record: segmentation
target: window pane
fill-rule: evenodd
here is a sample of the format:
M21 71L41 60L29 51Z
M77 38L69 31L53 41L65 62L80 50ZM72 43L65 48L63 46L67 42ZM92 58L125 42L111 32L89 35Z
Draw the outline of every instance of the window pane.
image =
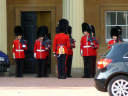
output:
M112 28L114 27L112 26L108 26L106 27L107 29L107 39L111 39L110 33Z
M107 12L107 25L116 25L116 12Z
M126 28L125 26L120 27L122 28L122 37L121 35L122 39L127 39Z
M117 12L117 25L126 25L126 12Z
M128 24L128 11L127 13L127 26Z

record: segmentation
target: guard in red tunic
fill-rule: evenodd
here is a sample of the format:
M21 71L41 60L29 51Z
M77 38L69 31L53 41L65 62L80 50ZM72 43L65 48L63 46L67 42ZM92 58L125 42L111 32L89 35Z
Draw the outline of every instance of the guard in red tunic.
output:
M27 42L26 41L22 39L23 31L21 27L22 26L16 26L14 29L14 30L16 37L16 38L13 43L13 58L15 59L16 63L16 77L23 77L23 66L24 62L25 54L24 50L27 50Z
M68 53L68 48L70 48L70 45L69 36L64 33L67 33L68 31L68 21L65 19L61 19L59 22L57 29L57 33L59 33L55 35L53 45L53 50L54 56L58 57L57 58L58 72L58 79L66 79L65 66L66 66L65 62L66 64L66 56Z
M93 51L92 54L93 52L92 59L92 71L91 69L92 73L92 77L94 77L96 73L96 62L97 54L97 50L99 47L99 45L95 35L95 27L92 25L90 25L92 37L91 35L92 39L93 42L94 40L94 44L97 46L93 47Z
M112 28L110 33L112 38L113 39L109 41L108 44L108 49L110 49L113 44L121 42L121 40L119 38L118 40L119 34L120 29L119 29L115 27L113 28Z
M46 54L46 68L45 69L46 73L49 71L50 73L51 69L51 66L49 60L49 51L51 50L51 46L52 42L51 41L48 37L48 27L46 26L42 26L43 32L45 36L44 37L43 42L44 40L43 45L45 46ZM46 74L46 77L50 77L48 76L50 75ZM49 70L48 70L48 69L49 69Z
M91 74L92 61L93 51L93 47L94 49L96 45L95 45L94 41L91 40L90 34L91 34L89 25L87 23L83 23L82 26L82 30L84 35L81 39L80 52L83 57L84 63L84 74L83 78L91 78L92 77Z
M43 32L43 28L41 27L40 26L37 32L38 39L35 41L34 50L34 57L36 58L37 62L37 77L48 77L46 76L47 74L45 68L46 70L46 62L45 64L46 60L46 49L44 43L43 45L44 41L43 41L45 34Z
M75 41L72 37L71 35L72 33L72 27L70 25L68 28L68 32L70 40L70 49L69 47L68 52L66 64L67 72L66 73L67 77L71 77L70 78L72 77L71 74L72 61L73 55L73 48L75 48Z

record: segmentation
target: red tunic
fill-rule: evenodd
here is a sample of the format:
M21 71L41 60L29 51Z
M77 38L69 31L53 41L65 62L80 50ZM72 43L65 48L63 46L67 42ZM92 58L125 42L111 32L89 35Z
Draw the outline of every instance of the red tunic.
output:
M93 56L97 56L97 49L99 48L99 44L94 41L96 47L94 48L93 49ZM96 40L97 40L97 39L96 38Z
M75 41L73 44L69 43L71 44L69 49L68 50L68 55L73 55L73 48L75 48Z
M46 50L46 56L49 56L49 50Z
M93 40L94 46L92 47L90 41L88 41L88 38L91 36L84 36L81 38L81 42L79 43L81 43L80 47L80 51L83 57L84 56L93 56L93 48L94 47L96 47L95 42Z
M114 44L118 41L115 40L110 40L108 43L108 49L109 49L112 47L110 46Z
M15 39L13 43L13 52L14 58L20 59L25 58L25 55L24 50L27 50L27 44L23 45L22 46L22 42L21 44L19 39ZM22 47L25 46L25 48Z
M36 56L33 56L37 59L46 59L46 52L44 44L43 46L42 43L44 41L42 41L38 39L35 41L34 50L34 55Z
M58 33L60 34L56 34L54 38L53 47L53 53L60 54L68 54L68 48L70 48L70 43L69 36L63 33Z

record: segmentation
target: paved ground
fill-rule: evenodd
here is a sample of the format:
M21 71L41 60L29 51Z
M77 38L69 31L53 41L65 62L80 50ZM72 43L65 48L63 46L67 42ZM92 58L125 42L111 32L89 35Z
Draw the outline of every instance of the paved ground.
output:
M30 76L25 76L24 78L6 77L0 77L0 96L108 96L108 93L100 92L96 90L94 86L94 82L93 79L74 78L62 79L58 79L54 77L46 78L37 78Z

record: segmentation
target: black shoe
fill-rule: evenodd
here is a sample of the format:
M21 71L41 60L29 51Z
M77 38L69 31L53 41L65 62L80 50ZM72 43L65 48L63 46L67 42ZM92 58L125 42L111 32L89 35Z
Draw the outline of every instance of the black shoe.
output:
M69 78L73 77L71 76L73 75L68 75Z
M60 77L59 75L58 79L62 79L61 75Z
M82 76L82 78L89 78L86 76Z
M62 76L62 79L66 79L66 76Z
M49 75L45 75L45 77L49 77Z
M88 78L92 78L94 77L90 75L89 77L88 75Z
M73 76L69 75L66 75L67 78L71 78Z
M41 75L37 75L36 78L41 78L42 76Z

